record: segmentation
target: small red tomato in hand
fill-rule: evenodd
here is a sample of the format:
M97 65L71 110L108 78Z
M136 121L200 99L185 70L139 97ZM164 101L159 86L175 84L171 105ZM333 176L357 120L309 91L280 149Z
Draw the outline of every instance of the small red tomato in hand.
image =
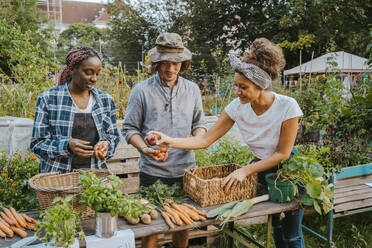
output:
M96 147L95 145L94 153L97 160L101 159L102 157L103 159L103 153L102 153L104 149L103 146L99 145L97 145Z
M156 136L152 134L148 135L147 134L145 138L144 138L147 142L148 144L152 146L156 145Z
M160 154L160 150L155 150L154 153L155 156L158 156Z

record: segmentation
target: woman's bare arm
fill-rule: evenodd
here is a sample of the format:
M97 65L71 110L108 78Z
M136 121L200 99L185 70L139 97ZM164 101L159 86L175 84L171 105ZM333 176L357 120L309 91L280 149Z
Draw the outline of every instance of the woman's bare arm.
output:
M224 110L221 115L217 121L204 135L185 138L172 138L167 136L160 132L150 131L149 134L154 134L158 137L157 141L157 145L181 149L199 149L208 147L218 139L227 133L231 129L235 122L227 115Z

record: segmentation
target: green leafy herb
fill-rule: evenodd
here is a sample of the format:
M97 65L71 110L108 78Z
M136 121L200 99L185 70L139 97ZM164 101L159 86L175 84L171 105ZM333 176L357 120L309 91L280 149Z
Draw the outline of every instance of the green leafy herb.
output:
M80 202L85 204L94 210L100 212L110 212L111 216L115 216L116 214L120 212L120 209L123 204L124 198L121 191L117 188L122 184L121 179L116 176L109 176L103 180L101 177L95 175L94 172L89 172L80 170L79 185L84 185L85 187L82 191Z
M322 165L313 157L308 155L300 154L294 154L293 158L287 160L283 162L282 168L277 171L277 180L289 180L293 182L297 185L301 187L306 189L306 194L301 196L300 200L303 205L308 206L313 206L316 211L320 214L327 214L333 207L331 200L333 197L332 184L328 184L328 182L325 177L325 173Z
M163 183L159 180L152 185L148 187L141 187L138 193L139 196L148 200L153 204L158 207L162 208L165 200L169 198L177 198L186 197L185 193L183 189L179 183L176 183L171 186L169 186Z
M44 243L48 244L48 240L51 238L55 238L54 245L63 247L67 248L75 242L76 230L78 226L80 228L79 237L80 240L84 239L85 236L82 227L79 215L75 211L74 213L73 207L70 203L73 199L74 195L70 195L65 198L56 197L53 202L53 204L58 204L53 207L49 207L44 213L41 213L42 220L36 225L36 231L35 235L39 238L41 237L40 233L43 229L45 231L45 235L41 239Z
M129 217L138 218L143 214L149 213L149 211L154 207L151 205L146 205L141 202L142 201L133 197L127 196L124 199L123 205L122 206L122 210L120 215L125 217Z

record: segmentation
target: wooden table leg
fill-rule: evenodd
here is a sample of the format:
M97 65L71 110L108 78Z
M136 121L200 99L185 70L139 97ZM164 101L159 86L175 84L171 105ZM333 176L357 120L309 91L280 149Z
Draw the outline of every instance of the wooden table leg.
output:
M178 248L187 248L189 240L189 230L181 230L183 231L178 231L173 233L172 236L172 241L174 245Z
M272 215L270 215L268 216L267 237L267 248L270 248L271 246L272 229Z
M158 236L156 235L149 235L151 236L143 237L142 240L142 247L145 248L157 248L158 246Z

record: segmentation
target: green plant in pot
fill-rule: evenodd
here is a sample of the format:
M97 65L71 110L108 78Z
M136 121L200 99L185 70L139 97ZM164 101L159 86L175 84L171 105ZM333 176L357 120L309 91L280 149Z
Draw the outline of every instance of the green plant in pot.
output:
M283 162L281 167L275 174L267 175L266 178L270 185L269 179L274 180L275 184L271 188L271 190L269 185L269 196L272 189L277 190L283 183L290 189L292 195L297 195L300 199L302 205L312 207L320 214L326 214L333 209L332 199L334 194L332 190L332 184L329 184L325 174L323 166L313 157L309 155L299 154L294 154L293 157ZM306 192L300 194L301 188Z
M113 236L117 230L117 215L121 210L124 200L122 193L119 188L122 184L121 180L116 176L109 176L104 179L96 175L92 172L80 170L79 181L79 185L85 186L80 197L80 203L82 203L96 211L96 235L100 237L107 238Z
M52 244L58 247L62 247L66 248L71 247L79 247L78 242L76 239L76 235L78 234L79 240L83 240L85 236L82 227L79 215L74 211L73 207L70 202L72 202L74 196L70 195L65 198L56 197L53 202L54 206L48 208L45 212L41 214L41 220L36 226L36 231L35 235L39 238L45 243L48 244L50 239L52 239ZM41 233L45 232L45 234L41 239ZM81 231L78 233L77 232L77 227Z

